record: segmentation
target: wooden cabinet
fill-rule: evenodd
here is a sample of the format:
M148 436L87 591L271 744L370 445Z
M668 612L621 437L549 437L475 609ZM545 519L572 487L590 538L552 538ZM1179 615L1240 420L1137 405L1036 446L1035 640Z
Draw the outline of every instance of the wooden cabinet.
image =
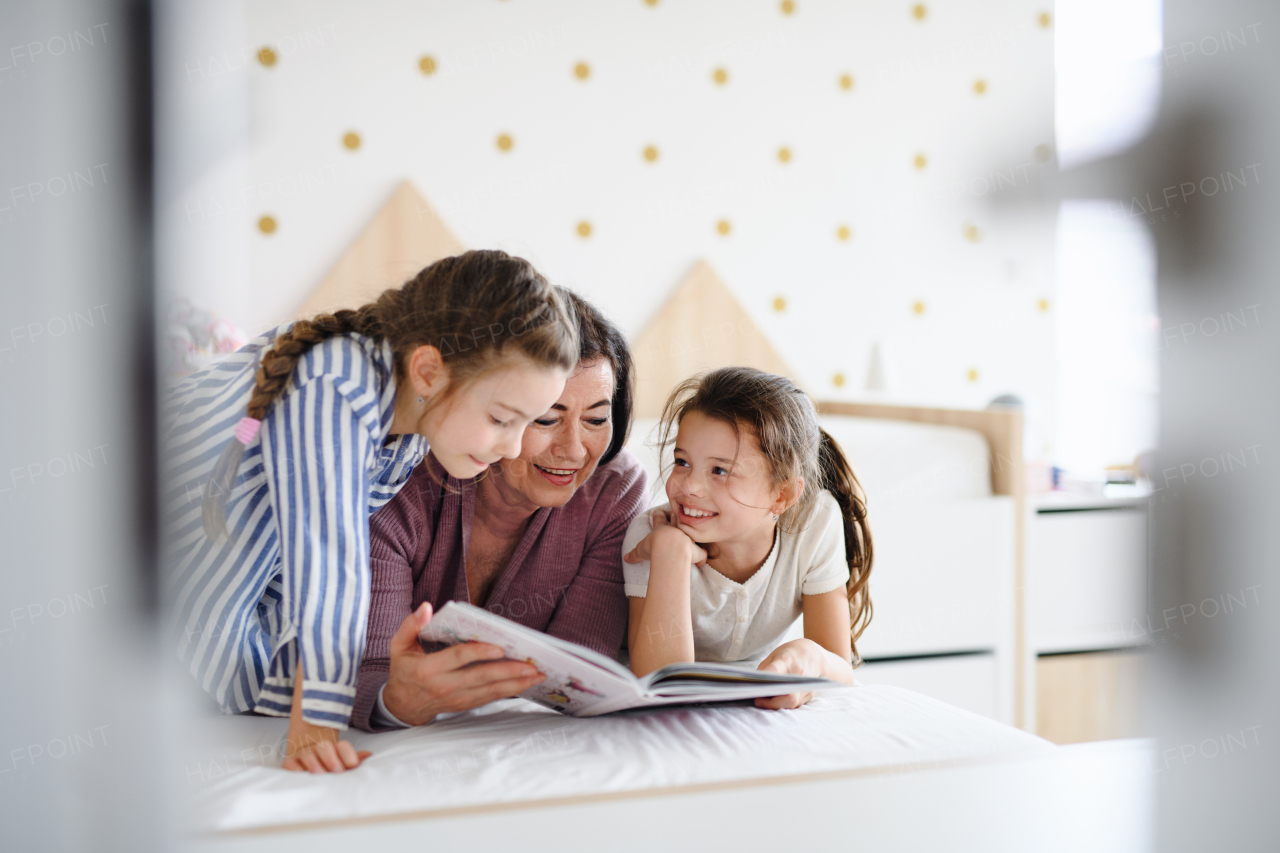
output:
M1028 503L1026 621L1027 720L1033 722L1035 732L1059 744L1138 735L1140 726L1137 706L1145 652L1137 645L1146 635L1133 627L1145 624L1148 598L1148 528L1146 502L1140 499L1112 500L1058 495L1034 496Z
M1064 744L1140 736L1142 732L1139 703L1145 671L1146 652L1129 650L1125 651L1099 651L1074 654L1040 656L1036 662L1036 702L1035 733L1055 743Z

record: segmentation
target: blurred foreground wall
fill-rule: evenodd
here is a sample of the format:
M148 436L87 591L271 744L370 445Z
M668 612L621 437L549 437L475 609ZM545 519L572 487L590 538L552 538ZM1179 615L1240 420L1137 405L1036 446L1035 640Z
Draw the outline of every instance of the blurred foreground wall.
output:
M56 1L0 4L0 376L0 850L152 850L169 812L156 794L154 756L161 748L153 686L150 499L152 426L149 58L145 4Z
M1150 139L1128 158L1115 183L1131 212L1141 206L1158 246L1160 315L1167 337L1162 354L1161 438L1157 477L1162 489L1155 507L1155 578L1150 616L1159 664L1150 703L1160 740L1160 850L1274 850L1280 841L1280 750L1280 625L1275 598L1280 589L1280 490L1275 486L1280 417L1280 338L1275 313L1280 287L1280 200L1275 157L1280 148L1280 50L1280 11L1274 3L1167 0L1165 10L1164 100L1159 123Z

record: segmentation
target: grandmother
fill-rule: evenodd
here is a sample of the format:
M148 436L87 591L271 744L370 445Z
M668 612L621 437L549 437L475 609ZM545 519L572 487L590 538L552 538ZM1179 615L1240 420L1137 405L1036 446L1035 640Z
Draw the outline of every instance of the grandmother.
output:
M639 460L623 447L630 427L633 387L631 354L622 333L586 301L564 290L580 321L580 361L556 404L526 429L519 458L501 461L475 480L452 479L429 455L398 494L371 521L372 587L367 639L351 724L370 731L425 724L442 712L463 711L522 692L543 678L529 663L501 660L502 650L488 644L468 643L427 654L416 639L431 613L452 600L469 602L527 626L616 658L627 629L628 607L623 588L621 543L632 519L647 507L647 477Z

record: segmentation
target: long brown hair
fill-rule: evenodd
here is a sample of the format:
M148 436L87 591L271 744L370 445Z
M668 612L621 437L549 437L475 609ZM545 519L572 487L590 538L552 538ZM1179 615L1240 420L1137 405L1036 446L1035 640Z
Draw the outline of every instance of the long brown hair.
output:
M860 663L855 644L873 617L873 609L867 584L873 561L873 542L867 519L865 494L838 443L817 424L817 415L810 398L788 378L745 367L725 367L692 377L675 388L664 407L660 430L660 445L664 451L674 439L674 431L687 413L697 412L730 425L739 437L744 427L756 437L776 485L802 476L806 485L799 500L778 518L778 528L785 532L796 532L807 526L821 490L831 492L841 510L844 532L845 555L851 573L847 584L854 662Z
M493 249L467 252L432 263L399 288L385 290L378 299L355 310L344 310L298 321L276 337L271 348L262 355L247 416L262 421L287 385L299 361L311 347L336 336L353 334L390 343L395 355L396 380L405 380L404 359L420 345L437 347L449 373L448 396L498 366L501 359L515 351L537 365L571 370L577 362L579 345L576 318L563 297L528 261ZM202 510L204 526L210 537L225 530L225 507L245 445L233 439L219 460L205 488Z

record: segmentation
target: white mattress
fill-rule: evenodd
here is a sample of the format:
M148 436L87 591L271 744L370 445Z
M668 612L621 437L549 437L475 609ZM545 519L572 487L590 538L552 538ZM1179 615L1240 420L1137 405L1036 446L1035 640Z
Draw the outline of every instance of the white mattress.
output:
M961 427L882 419L821 415L818 422L841 446L870 499L881 505L888 503L929 503L991 496L990 453L986 438L976 431Z
M1053 752L1057 747L1026 733L898 687L866 686L829 692L798 711L772 712L739 706L635 712L576 720L520 700L507 700L418 729L375 735L351 732L355 746L375 752L359 770L335 776L318 777L281 771L276 749L288 726L283 719L245 716L208 718L185 765L186 783L194 793L194 822L200 830L249 829L417 813L443 813L485 805L518 803L840 771L925 767L958 760L999 758Z
M989 447L984 437L976 431L960 427L881 419L822 415L818 421L841 446L870 499L879 508L894 504L912 505L991 496ZM628 446L640 459L650 474L651 482L658 482L657 421L653 419L638 419L634 422ZM660 488L655 491L654 504L666 502Z

